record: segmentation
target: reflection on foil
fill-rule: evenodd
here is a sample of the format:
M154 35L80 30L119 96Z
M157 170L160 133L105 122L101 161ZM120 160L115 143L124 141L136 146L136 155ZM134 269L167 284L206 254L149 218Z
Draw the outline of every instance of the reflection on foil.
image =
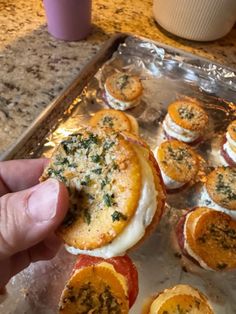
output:
M208 296L214 307L216 314L231 314L236 313L236 272L226 273L217 273L209 272L187 263L179 254L173 238L175 224L181 214L188 208L197 206L205 176L212 168L223 163L220 154L220 148L228 124L236 118L236 74L232 71L201 60L196 57L185 56L174 49L159 47L154 43L129 36L125 43L121 44L114 56L101 68L68 109L71 114L70 119L62 120L58 128L46 138L43 146L40 142L43 155L49 157L61 139L74 132L87 123L90 117L97 111L107 106L103 96L104 92L103 88L106 78L116 71L126 71L140 76L145 87L140 106L127 111L137 119L140 127L140 135L147 141L154 152L159 144L165 139L162 128L162 122L166 114L168 104L176 99L191 98L197 99L202 103L210 118L209 125L204 140L196 149L201 158L201 167L197 184L192 185L181 193L169 195L164 216L156 231L141 247L131 254L139 270L139 281L140 293L131 313L140 313L142 304L145 298L156 292L179 283L187 283L197 287ZM62 250L52 262L37 263L15 277L8 287L9 295L0 305L0 313L55 313L60 293L64 284L70 273L75 258Z

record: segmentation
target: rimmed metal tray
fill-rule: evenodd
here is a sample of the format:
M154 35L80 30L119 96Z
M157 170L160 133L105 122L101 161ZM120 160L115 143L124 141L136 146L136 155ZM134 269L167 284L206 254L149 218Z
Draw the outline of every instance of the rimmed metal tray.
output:
M210 118L209 128L204 140L196 149L202 158L204 168L206 172L214 167L223 163L219 152L222 139L229 122L236 118L236 74L234 70L200 57L147 39L125 34L118 34L108 41L95 58L83 69L72 83L41 115L11 149L1 156L1 160L24 158L34 158L43 155L50 156L50 152L62 137L85 123L93 113L106 106L103 96L104 82L107 76L113 72L123 70L140 75L144 86L144 93L140 105L128 112L136 118L140 127L140 134L148 143L154 151L163 138L162 121L166 113L167 107L170 102L185 97L195 98L202 102ZM164 216L155 233L139 248L134 252L130 254L138 268L140 293L131 313L140 313L144 299L156 292L179 283L188 283L198 288L208 296L217 314L231 314L236 313L236 272L226 273L219 273L209 272L187 263L179 253L173 237L175 225L180 215L188 208L196 206L199 201L203 178L197 184L182 192L168 196L167 203ZM69 276L75 257L67 253L62 249L52 261L36 263L15 277L8 286L9 294L0 300L0 312L9 313L56 313L58 298L66 280Z

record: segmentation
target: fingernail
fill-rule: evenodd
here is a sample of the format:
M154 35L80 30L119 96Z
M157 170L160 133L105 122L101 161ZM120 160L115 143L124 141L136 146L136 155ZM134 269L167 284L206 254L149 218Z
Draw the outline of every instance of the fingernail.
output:
M28 205L27 209L30 217L36 222L42 222L50 220L56 215L57 206L59 191L59 183L57 180L53 179L48 179L48 180L38 185L34 191L33 191L28 200Z

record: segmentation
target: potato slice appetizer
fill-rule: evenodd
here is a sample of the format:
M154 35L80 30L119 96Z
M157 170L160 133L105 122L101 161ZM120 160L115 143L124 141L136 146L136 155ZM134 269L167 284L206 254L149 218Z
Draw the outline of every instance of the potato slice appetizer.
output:
M228 167L219 167L214 170L207 176L207 180L205 186L208 193L211 199L217 204L222 207L222 212L224 207L225 208L233 212L236 212L236 167L232 168Z
M121 110L123 111L136 106L139 104L143 89L141 82L139 77L135 76L125 73L115 73L107 78L105 84L105 93L106 99L109 105L114 109Z
M222 144L221 154L225 160L227 165L234 167L236 167L236 120L234 120L234 121L230 123L227 129L226 135Z
M64 314L89 313L126 314L129 312L129 304L127 287L125 282L125 278L116 271L112 265L106 262L97 264L85 267L76 270L68 282L62 294L59 306L59 313Z
M105 109L97 112L93 115L89 122L90 125L94 127L109 128L110 128L116 131L125 131L130 132L136 134L138 134L138 124L135 118L120 111L111 109Z
M217 271L235 269L236 267L236 221L226 214L209 209L199 208L192 212L186 220L185 239L191 249L209 268ZM187 246L185 246L186 250Z
M67 250L73 254L85 254L104 257L111 257L123 254L134 246L156 226L161 216L165 201L165 194L158 167L149 148L137 137L128 133L118 133L113 130L89 127L81 129L77 134L72 134L60 144L43 175L42 180L52 177L62 180L69 189L70 199L70 209L63 223L59 228L57 232L67 245Z
M185 100L180 100L171 104L168 108L168 113L173 121L178 125L188 130L202 132L205 128L208 121L208 116L204 110L200 105L198 102L191 101Z
M197 155L192 148L185 144L179 141L175 140L170 140L164 142L159 146L156 154L158 163L160 167L162 174L163 179L167 189L170 190L182 187L184 185L195 179L196 176L199 169L199 161Z
M183 220L181 219L182 228L177 228L178 232L177 237L182 251L185 255L205 269L210 270L219 271L235 269L236 267L236 222L227 214L204 207L197 207L186 215Z
M64 182L69 189L70 195L70 210L62 226L59 228L58 233L67 244L82 249L91 249L99 247L111 241L125 228L131 218L134 214L138 204L141 190L141 176L140 163L137 154L130 143L117 133L105 131L98 129L87 129L82 129L78 134L74 134L70 136L60 144L49 165L44 173L43 178L54 177L59 179Z
M191 100L180 100L176 101L169 105L168 109L168 113L165 118L163 122L163 127L166 134L169 138L173 138L190 144L195 144L199 142L206 127L208 122L208 116L207 114L197 101Z
M200 292L196 289L188 285L180 284L168 289L166 289L162 292L155 298L153 298L149 304L142 313L145 314L178 314L182 313L195 314L214 314L212 309L206 297Z

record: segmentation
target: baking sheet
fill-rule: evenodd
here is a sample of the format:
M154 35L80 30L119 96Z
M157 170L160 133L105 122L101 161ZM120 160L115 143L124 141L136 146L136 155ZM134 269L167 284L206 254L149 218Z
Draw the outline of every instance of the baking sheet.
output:
M170 102L186 97L195 98L202 102L210 118L209 128L204 140L196 149L202 157L203 171L208 172L214 166L221 165L223 161L220 156L219 151L221 142L228 124L236 118L236 75L234 71L187 54L182 53L173 48L157 44L148 40L136 37L128 36L125 42L121 44L110 60L104 64L90 81L81 94L72 102L68 104L69 108L70 118L65 120L61 117L59 127L44 140L37 143L37 154L42 154L49 157L57 143L64 137L86 123L92 114L102 108L107 107L104 98L104 84L106 77L116 71L126 71L130 73L140 75L144 86L144 92L141 103L138 107L132 109L127 112L135 117L139 123L141 136L147 141L153 150L164 140L161 123L167 111L167 107ZM217 314L231 314L236 313L236 272L224 273L216 273L203 270L186 262L177 251L173 237L173 232L176 222L185 209L198 205L202 182L205 177L203 172L198 184L180 193L169 195L164 216L155 233L138 249L130 255L138 267L140 292L136 303L129 313L140 313L144 299L152 294L179 283L188 283L198 288L208 296ZM51 262L40 262L30 266L27 270L16 276L8 286L9 295L1 298L0 313L55 313L60 293L66 280L69 276L75 257L68 254L62 249L58 255ZM33 149L31 155L35 156Z

